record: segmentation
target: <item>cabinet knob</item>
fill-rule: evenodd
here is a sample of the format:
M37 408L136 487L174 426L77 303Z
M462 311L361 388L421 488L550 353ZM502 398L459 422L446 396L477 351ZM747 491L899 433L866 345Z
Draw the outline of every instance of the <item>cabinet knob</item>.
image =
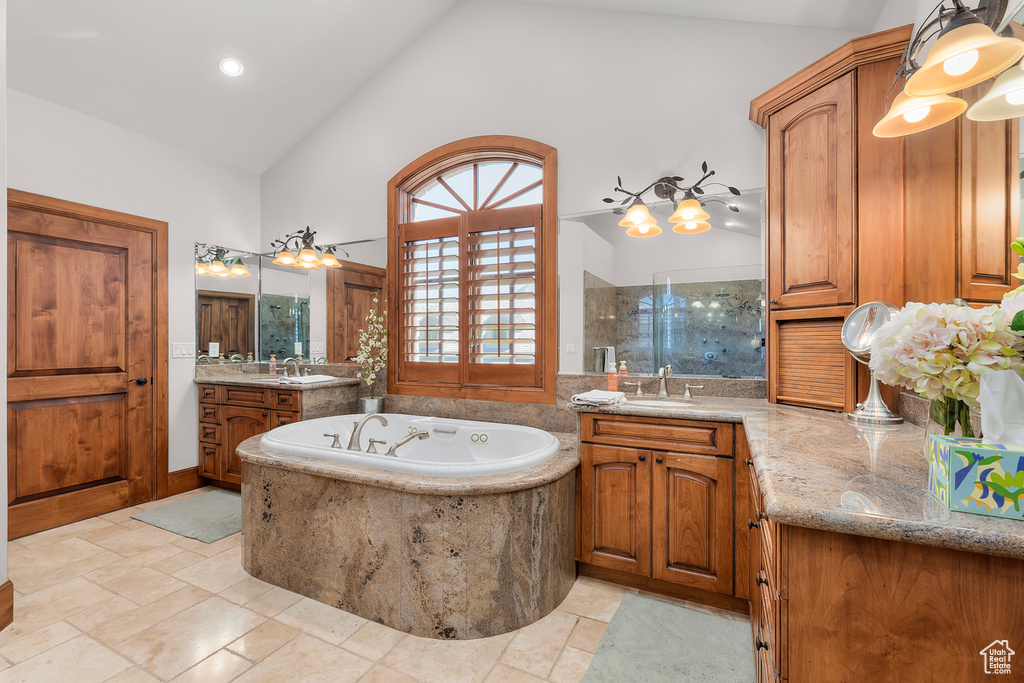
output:
M758 650L763 649L769 648L767 642L762 640L758 637L756 637L755 640L756 647Z
M772 298L768 301L773 305L777 305L778 304L778 300L774 298Z
M656 458L656 463L660 464L663 463L663 458L659 457Z
M268 415L268 413L264 412L262 414L263 417L267 417Z
M644 455L639 455L638 458L639 461L642 462L646 461L646 456Z
M755 582L757 586L767 585L768 583L767 579L758 574L755 578Z
M748 519L748 529L752 529L759 528L758 524Z
M753 462L751 458L747 458L746 460L746 464L749 466L753 466Z

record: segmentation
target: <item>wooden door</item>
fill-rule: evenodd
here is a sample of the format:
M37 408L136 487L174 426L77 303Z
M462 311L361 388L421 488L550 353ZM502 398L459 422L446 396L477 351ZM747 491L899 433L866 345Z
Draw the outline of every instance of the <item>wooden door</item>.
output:
M772 115L769 125L769 183L768 236L769 296L773 308L802 308L854 303L855 289L854 235L856 195L854 116L854 76L852 72L824 86Z
M581 504L582 510L582 560L587 563L646 576L650 576L650 451L628 448L581 444L582 468Z
M220 474L220 480L241 484L241 462L236 450L241 442L253 436L269 431L270 427L270 413L268 409L262 408L239 407L230 405L224 407L224 434L222 443L223 449L221 453Z
M251 353L255 355L254 334L254 317L255 295L207 291L199 291L197 302L197 340L199 352L204 354L208 353L210 341L220 343L220 351L227 357L236 354L246 356Z
M8 451L9 537L13 538L153 499L158 492L157 477L162 460L162 483L166 485L166 271L161 269L161 233L166 248L166 224L11 190L8 205Z
M359 331L366 328L365 319L370 310L374 309L373 298L378 297L377 311L384 308L384 298L386 269L344 261L342 269L331 269L327 274L327 327L328 331L327 354L329 362L343 362L351 360L358 354L359 340Z
M655 451L653 469L652 520L653 578L696 588L732 595L733 590L733 460L711 456L661 452Z

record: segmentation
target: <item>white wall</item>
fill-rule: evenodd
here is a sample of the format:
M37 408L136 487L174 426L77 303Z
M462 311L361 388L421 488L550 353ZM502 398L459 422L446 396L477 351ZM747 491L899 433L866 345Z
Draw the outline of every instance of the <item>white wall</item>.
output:
M196 241L211 242L245 250L259 250L260 182L256 175L231 168L99 120L7 88L8 146L8 187L165 221L169 223L169 342L195 342L194 262L193 247ZM171 359L169 373L169 468L171 472L197 465L197 408L193 359Z
M564 215L599 209L620 173L629 187L640 187L666 172L694 175L705 158L731 184L741 187L764 186L764 134L747 119L750 100L855 35L840 31L577 9L493 0L460 3L265 173L262 185L262 228L265 242L281 233L310 224L326 242L385 235L387 181L417 156L445 143L474 135L507 134L533 138L559 149L559 214Z
M0 80L3 85L0 104L0 157L3 161L0 165L0 178L3 182L0 187L7 187L7 135L6 76L6 0L0 0L0 54ZM0 505L0 583L6 582L8 575L7 536L8 525L6 505ZM7 321L7 277L0 279L0 320ZM0 452L3 456L0 462L7 462L7 420L0 420ZM0 467L0 491L8 491L7 467ZM0 263L7 264L7 240L3 239L0 248ZM0 405L6 405L7 396L6 382L0 382ZM7 368L6 345L0 345L0 367ZM0 221L3 233L6 233L7 218L5 210Z

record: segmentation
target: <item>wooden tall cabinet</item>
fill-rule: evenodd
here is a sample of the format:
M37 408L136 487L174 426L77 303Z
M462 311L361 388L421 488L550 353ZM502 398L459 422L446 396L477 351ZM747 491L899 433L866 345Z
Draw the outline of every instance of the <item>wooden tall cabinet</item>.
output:
M1019 232L1019 133L1017 121L976 123L962 117L937 128L904 138L884 139L873 137L872 130L891 102L890 89L912 26L857 38L752 101L750 118L767 130L768 391L770 401L849 412L867 392L867 373L844 351L839 336L844 319L857 305L880 299L900 307L908 301L939 302L959 297L978 305L997 302L1013 287L1010 274L1017 268L1008 245ZM987 83L960 94L971 103L987 90Z

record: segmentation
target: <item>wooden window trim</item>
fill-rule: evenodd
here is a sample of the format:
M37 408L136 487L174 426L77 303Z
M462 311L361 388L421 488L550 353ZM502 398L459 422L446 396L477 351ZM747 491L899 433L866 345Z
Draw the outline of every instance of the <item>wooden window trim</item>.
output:
M512 136L478 136L449 143L423 155L408 165L391 179L388 184L388 343L387 390L390 394L545 404L554 404L556 400L557 345L557 153L554 148L533 140ZM541 207L543 226L537 247L538 273L537 363L541 376L539 387L474 386L466 383L455 384L398 378L399 352L397 325L401 318L399 292L401 243L398 226L411 222L411 190L427 179L468 163L485 161L489 158L519 159L541 166L543 181Z

